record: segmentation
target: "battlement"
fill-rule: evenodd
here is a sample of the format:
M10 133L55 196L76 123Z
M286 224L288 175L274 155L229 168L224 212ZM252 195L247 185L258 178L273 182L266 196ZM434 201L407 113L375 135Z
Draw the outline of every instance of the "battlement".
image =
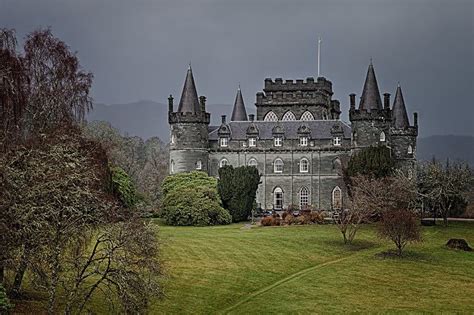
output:
M390 130L390 135L393 136L409 136L416 137L418 134L418 127L416 126L410 126L410 127L403 129L399 129L391 127Z
M390 109L374 110L368 111L365 109L351 109L349 112L350 121L365 120L374 120L391 121L392 117L392 113Z
M313 77L308 77L305 81L301 79L293 80L285 80L284 82L282 78L276 78L274 81L270 78L266 78L264 86L264 92L267 93L282 91L288 92L293 91L293 92L300 91L316 91L321 90L332 95L332 82L323 77L318 77L316 81Z
M178 123L198 123L209 124L210 122L210 113L204 112L197 113L185 112L169 112L168 117L169 124Z

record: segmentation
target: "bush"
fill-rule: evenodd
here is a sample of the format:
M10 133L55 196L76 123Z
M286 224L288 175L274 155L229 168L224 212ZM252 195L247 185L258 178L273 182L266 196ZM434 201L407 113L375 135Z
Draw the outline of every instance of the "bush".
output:
M0 284L0 314L8 314L9 311L13 306L10 302L6 293L6 291L3 286L4 285Z
M268 216L266 217L265 217L260 221L262 226L280 226L282 221L279 216Z
M132 208L139 200L138 194L132 181L128 174L120 167L114 166L116 167L110 167L111 177L111 181L112 191L114 195L120 199L124 206L128 208Z
M394 210L383 213L378 226L378 234L382 237L390 240L394 242L398 250L398 255L401 257L402 251L408 242L414 242L421 241L421 236L419 224L417 219L412 212L405 210Z
M232 219L228 211L221 207L220 200L217 191L215 179L202 172L193 172L189 173L184 173L168 176L165 180L163 186L164 197L160 217L164 219L166 224L179 226L202 226L224 224L230 224Z
M296 223L296 218L292 215L293 214L283 213L288 215L284 216L283 220L284 224L288 225L292 225L292 224Z
M321 211L314 211L310 214L310 218L309 219L311 223L316 224L323 224L324 222L324 213Z

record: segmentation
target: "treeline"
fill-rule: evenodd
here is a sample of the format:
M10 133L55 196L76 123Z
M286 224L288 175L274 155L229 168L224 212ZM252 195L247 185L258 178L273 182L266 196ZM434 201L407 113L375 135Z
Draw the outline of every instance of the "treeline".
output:
M141 175L132 173L138 169L152 166L150 156L154 156L161 144L143 146L144 153L135 158L123 158L120 153L124 149L136 150L142 146L121 146L119 151L115 146L121 139L106 142L99 137L92 137L94 133L90 127L87 134L81 127L86 113L92 106L90 92L93 76L81 68L77 57L64 42L55 37L48 28L32 32L26 37L23 49L19 49L14 31L0 28L0 254L0 312L6 312L11 305L5 298L3 286L7 289L7 294L18 302L22 297L24 278L28 278L28 290L34 290L47 297L43 304L48 313L90 313L90 302L99 295L112 313L141 313L145 311L152 296L160 295L160 287L157 280L161 270L159 261L155 230L142 219L143 213L137 205L141 199L137 194L142 188L133 181ZM136 160L147 161L137 166Z

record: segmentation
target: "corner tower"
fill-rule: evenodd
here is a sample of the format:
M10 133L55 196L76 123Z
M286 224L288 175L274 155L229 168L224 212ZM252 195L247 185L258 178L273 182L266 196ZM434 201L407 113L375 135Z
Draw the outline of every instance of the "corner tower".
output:
M350 108L349 115L352 127L352 146L354 151L365 147L381 145L387 145L389 138L389 134L391 123L390 94L384 93L384 101L383 106L381 99L373 65L371 61L368 69L358 109L356 109L355 94L350 94Z
M208 171L208 152L209 148L208 135L208 128L210 120L210 114L206 112L205 103L206 99L204 96L198 97L191 67L189 67L187 73L178 109L174 112L173 98L170 94L168 101L169 106L168 117L170 128L170 173L188 172L196 170Z

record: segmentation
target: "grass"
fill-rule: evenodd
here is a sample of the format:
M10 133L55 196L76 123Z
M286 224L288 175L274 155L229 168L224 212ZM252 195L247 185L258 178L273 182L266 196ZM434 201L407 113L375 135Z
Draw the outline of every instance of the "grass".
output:
M389 312L445 312L474 313L474 253L449 250L444 245L449 238L465 238L472 247L474 243L474 223L454 222L448 227L423 227L423 243L408 246L406 256L399 258L379 254L391 249L395 245L377 238L373 226L364 226L359 232L353 245L344 245L340 234L334 225L245 228L243 224L214 227L180 227L158 226L166 275L163 281L164 297L152 302L151 314L237 314L304 313ZM95 298L93 308L96 313L105 313L104 303Z
M423 231L424 243L408 246L406 256L402 258L383 258L378 254L393 247L390 243L378 239L372 226L365 226L359 233L353 246L345 246L336 228L331 225L255 228L245 229L242 224L219 227L196 228L176 227L160 227L163 257L168 275L164 283L165 298L152 304L152 313L167 314L197 313L202 314L216 313L255 314L265 313L392 312L404 311L423 312L474 312L474 253L460 252L446 249L444 245L450 237L465 238L472 245L474 241L474 223L451 223L449 227L425 227Z

